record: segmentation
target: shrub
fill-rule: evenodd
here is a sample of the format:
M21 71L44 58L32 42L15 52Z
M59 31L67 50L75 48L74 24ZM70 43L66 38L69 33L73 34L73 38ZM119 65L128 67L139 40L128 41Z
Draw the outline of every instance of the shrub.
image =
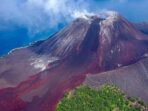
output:
M70 92L65 94L65 95L61 100L57 106L57 107L56 111L144 111L146 108L142 105L144 104L143 102L141 106L141 104L141 102L134 100L136 99L130 98L130 99L125 96L119 89L113 86L105 85L100 88L102 89L97 90L90 88L86 86L81 86L72 91L72 93ZM137 104L135 105L131 105L132 102L136 103Z

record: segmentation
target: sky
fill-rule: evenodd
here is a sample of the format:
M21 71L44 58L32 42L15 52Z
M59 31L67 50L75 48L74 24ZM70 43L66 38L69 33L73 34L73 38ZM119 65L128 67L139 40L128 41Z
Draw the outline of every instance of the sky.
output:
M82 16L82 14L98 14L98 13L110 10L119 12L121 15L125 17L129 20L133 22L141 22L148 21L148 8L147 3L148 5L148 0L1 0L0 7L0 55L2 55L8 53L11 49L28 45L28 44L38 40L45 39L49 37L52 34L58 31L73 20L80 16Z

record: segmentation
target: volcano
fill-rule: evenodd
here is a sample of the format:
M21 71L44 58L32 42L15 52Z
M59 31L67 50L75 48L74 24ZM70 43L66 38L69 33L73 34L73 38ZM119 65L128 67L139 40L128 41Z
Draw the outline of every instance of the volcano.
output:
M148 36L141 31L133 24L117 13L115 12L107 12L102 15L86 16L75 20L63 29L57 33L48 38L47 40L39 41L27 47L13 50L7 55L0 58L0 111L55 111L55 108L59 100L60 100L64 93L74 88L79 85L84 81L87 74L92 75L108 71L117 69L134 63L140 60L144 57L148 51Z

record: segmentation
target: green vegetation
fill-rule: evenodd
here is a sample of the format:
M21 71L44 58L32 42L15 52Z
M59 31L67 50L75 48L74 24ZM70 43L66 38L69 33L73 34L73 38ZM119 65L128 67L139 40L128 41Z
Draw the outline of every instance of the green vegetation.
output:
M65 94L65 95L61 101L59 103L57 107L56 111L145 111L146 109L146 107L143 102L130 97L128 97L124 94L117 88L113 86L105 85L103 86L102 86L100 90L92 89L86 86L81 86L70 92Z

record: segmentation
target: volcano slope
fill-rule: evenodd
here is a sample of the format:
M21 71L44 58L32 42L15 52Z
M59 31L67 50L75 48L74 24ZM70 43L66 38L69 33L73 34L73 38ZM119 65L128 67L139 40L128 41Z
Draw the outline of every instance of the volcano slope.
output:
M118 87L123 91L129 96L137 98L143 101L148 105L148 71L148 59L146 58L144 59L143 59L134 64L120 68L115 70L104 72L98 74L92 75L87 75L86 80L85 78L84 84L90 87L95 88L99 88L104 84L114 85Z
M140 60L148 51L148 36L139 31L133 24L129 22L124 18L115 12L106 12L103 17L99 16L87 16L83 18L79 18L74 21L62 30L54 35L50 37L46 40L37 42L28 47L14 50L10 52L7 56L1 58L0 61L0 111L55 111L56 105L65 92L70 90L79 85L84 81L87 74L91 74L93 75L102 72L104 72L122 67L127 65L132 64Z

